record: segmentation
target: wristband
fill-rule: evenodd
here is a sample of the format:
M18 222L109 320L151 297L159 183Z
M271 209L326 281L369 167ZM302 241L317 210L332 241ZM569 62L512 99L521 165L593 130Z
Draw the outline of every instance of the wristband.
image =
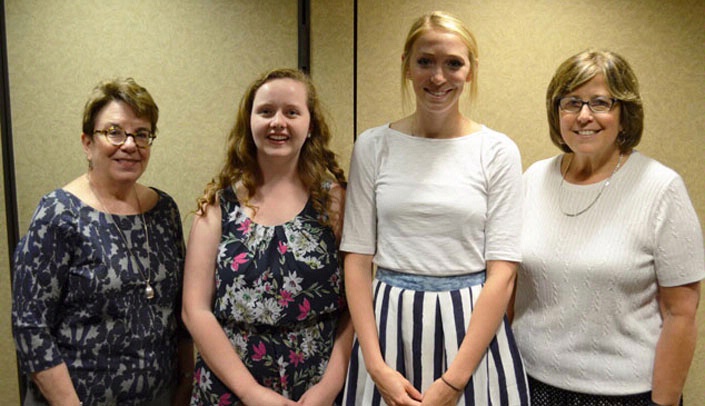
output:
M461 392L461 389L458 388L453 385L446 380L442 374L440 377L440 378L444 383L456 392Z

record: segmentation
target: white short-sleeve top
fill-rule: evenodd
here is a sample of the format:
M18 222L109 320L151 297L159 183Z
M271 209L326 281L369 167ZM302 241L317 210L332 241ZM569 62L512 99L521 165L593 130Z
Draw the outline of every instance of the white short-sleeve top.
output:
M385 268L412 274L443 276L473 273L485 270L487 260L521 261L520 244L522 194L520 154L515 144L505 135L483 126L479 131L461 137L446 139L432 139L413 136L391 129L388 124L366 130L356 141L351 161L350 176L346 198L345 219L341 250L356 253L374 255L374 264Z
M635 394L651 390L655 352L663 323L657 298L659 286L678 286L701 280L705 277L705 253L700 225L683 180L675 171L634 150L590 209L577 217L567 217L562 211L575 212L588 206L602 190L604 181L588 185L561 183L561 155L534 163L524 174L525 190L524 226L522 242L523 261L518 278L513 329L528 374L541 381L560 388L584 393L610 395Z

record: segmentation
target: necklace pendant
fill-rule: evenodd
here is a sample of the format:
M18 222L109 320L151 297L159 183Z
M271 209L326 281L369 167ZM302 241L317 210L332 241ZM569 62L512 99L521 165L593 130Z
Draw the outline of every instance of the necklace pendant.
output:
M151 300L155 297L155 292L151 285L148 283L147 283L144 291L146 299Z

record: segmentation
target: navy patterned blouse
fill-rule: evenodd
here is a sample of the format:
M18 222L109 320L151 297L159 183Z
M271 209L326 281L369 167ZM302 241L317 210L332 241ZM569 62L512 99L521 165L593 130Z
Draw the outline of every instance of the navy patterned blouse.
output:
M185 331L179 321L182 276L185 251L180 215L174 200L164 192L154 189L160 195L157 205L143 215L148 228L149 250L141 215L116 215L112 217L85 204L75 196L60 188L43 197L35 212L28 232L20 242L15 252L12 317L14 334L21 371L28 374L66 363L79 397L84 405L116 404L125 405L140 404L157 396L176 380L178 335ZM155 293L154 299L148 300L145 294L145 277L148 270ZM126 247L125 242L141 263L140 269ZM118 233L116 226L120 227L125 238ZM39 394L32 383L31 389Z
M232 189L227 187L220 195L222 214L222 234L218 252L215 278L216 290L213 312L242 361L258 382L290 399L297 400L312 386L319 382L326 369L335 340L339 318L346 308L342 270L335 235L331 228L321 224L310 200L295 218L280 225L268 226L257 224L248 217ZM199 356L196 362L191 406L228 405L242 405L240 401Z

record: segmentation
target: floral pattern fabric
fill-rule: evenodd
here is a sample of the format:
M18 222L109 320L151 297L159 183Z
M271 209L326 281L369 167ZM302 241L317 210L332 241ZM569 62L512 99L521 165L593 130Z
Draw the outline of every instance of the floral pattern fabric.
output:
M231 188L223 191L220 198L222 213L222 235L218 253L215 279L216 291L213 312L245 365L259 383L295 401L310 387L319 381L324 372L334 343L339 316L345 305L342 276L335 236L331 228L320 223L310 201L294 219L278 226L265 226L254 223L244 212ZM241 402L216 376L199 356L196 363L192 405L237 405Z
M184 248L181 220L177 206L171 197L156 189L160 199L155 207L142 215L148 228L149 250L141 215L110 215L86 205L75 196L60 188L43 197L36 210L29 229L15 251L12 316L15 339L21 371L28 374L66 363L75 389L84 405L140 405L163 393L176 379L178 334L186 334L179 320ZM129 251L141 262L140 268L149 271L156 296L151 300L146 300L144 279ZM31 384L36 398L42 399L37 389ZM124 238L118 233L116 226L121 228Z

